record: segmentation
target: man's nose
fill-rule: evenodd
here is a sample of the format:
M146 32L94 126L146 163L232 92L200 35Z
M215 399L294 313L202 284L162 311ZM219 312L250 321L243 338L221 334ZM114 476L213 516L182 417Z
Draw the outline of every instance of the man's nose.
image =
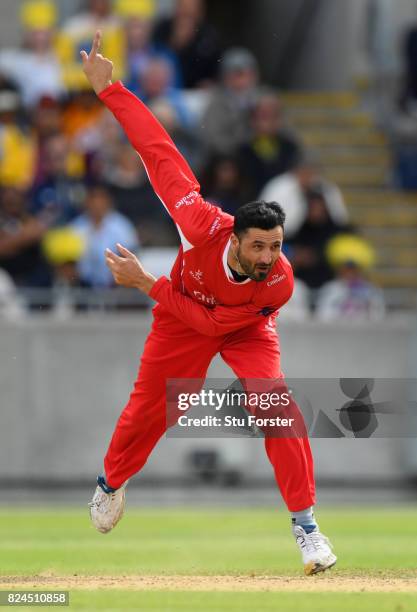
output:
M266 265L270 265L272 262L272 254L270 253L263 253L261 257L259 263Z

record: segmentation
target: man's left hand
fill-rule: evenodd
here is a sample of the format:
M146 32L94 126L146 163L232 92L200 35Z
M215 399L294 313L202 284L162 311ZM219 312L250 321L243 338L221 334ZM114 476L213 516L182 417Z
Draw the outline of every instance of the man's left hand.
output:
M106 262L112 273L116 284L126 287L135 288L148 295L156 281L156 278L145 270L136 256L127 249L121 245L117 244L118 249L122 257L118 256L109 249L106 249Z

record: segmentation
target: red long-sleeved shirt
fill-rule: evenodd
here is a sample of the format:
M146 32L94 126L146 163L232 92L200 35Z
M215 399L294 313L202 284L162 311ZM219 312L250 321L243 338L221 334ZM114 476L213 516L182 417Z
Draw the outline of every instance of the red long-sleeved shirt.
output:
M168 134L146 106L118 81L104 90L99 96L123 127L129 140L141 158L154 190L174 221L181 237L182 245L171 273L171 281L163 277L156 282L150 294L158 303L187 325L203 334L212 336L223 335L252 324L261 324L268 317L267 326L271 329L278 311L291 297L294 283L292 267L282 253L267 278L259 283L248 279L243 282L235 282L227 266L227 258L234 219L219 208L205 201L200 194L200 187L188 164L179 152Z

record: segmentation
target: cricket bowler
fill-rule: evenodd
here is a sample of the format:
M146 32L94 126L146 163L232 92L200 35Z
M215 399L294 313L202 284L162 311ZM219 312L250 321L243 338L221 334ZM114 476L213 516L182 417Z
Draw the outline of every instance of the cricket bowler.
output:
M143 268L137 257L119 244L119 254L106 250L106 259L117 284L138 289L156 301L151 331L146 341L137 379L127 404L119 418L104 460L104 473L97 478L98 485L90 505L91 522L102 533L108 533L121 518L124 510L126 484L131 477L141 470L158 441L167 429L166 406L166 379L204 379L211 361L218 352L239 379L282 379L279 342L276 327L277 312L291 297L294 281L291 265L282 252L285 212L276 202L253 202L240 207L234 217L202 199L199 185L190 168L165 130L145 105L119 82L112 83L113 63L99 53L102 34L97 31L90 54L81 52L85 73L96 94L118 120L141 159L156 193L178 228L182 244L169 278L156 279ZM305 573L309 575L324 571L337 563L329 541L321 532L314 518L315 486L311 448L306 432L301 436L283 437L264 436L265 449L273 468L278 487L291 515L293 533L301 552Z

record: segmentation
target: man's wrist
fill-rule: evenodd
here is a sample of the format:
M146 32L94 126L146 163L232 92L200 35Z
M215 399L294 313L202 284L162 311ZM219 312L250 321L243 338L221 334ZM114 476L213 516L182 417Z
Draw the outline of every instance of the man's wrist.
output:
M94 86L94 90L97 96L98 96L110 86L112 85L112 81L111 80L107 81L108 82L98 84Z
M136 288L147 295L150 293L153 287L157 280L156 278L151 275L149 275L139 283L137 284Z

